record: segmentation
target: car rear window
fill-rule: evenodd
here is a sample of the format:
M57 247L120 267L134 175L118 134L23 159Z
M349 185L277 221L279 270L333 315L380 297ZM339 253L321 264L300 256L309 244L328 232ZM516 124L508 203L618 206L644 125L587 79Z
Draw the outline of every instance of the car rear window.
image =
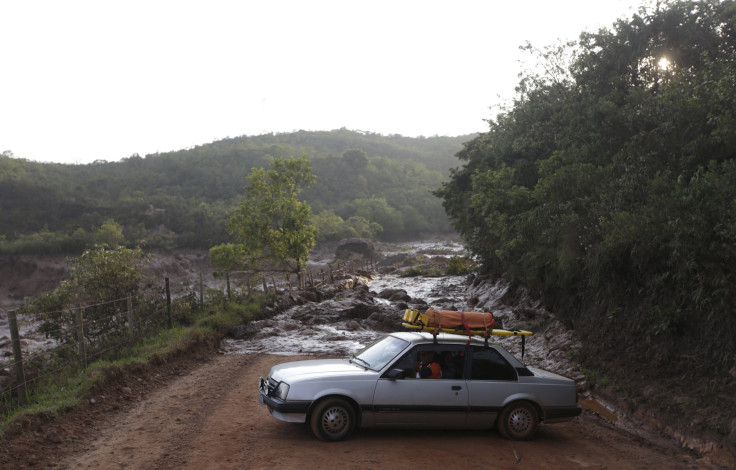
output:
M471 380L517 380L517 375L515 370L498 352L491 348L483 348L479 347L472 350L471 373Z

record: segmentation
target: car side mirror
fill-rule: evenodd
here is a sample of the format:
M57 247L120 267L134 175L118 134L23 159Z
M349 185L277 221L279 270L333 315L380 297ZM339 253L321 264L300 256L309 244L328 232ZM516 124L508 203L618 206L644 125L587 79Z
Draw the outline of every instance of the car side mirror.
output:
M386 377L392 380L401 379L405 378L404 377L404 369L394 368L389 371Z

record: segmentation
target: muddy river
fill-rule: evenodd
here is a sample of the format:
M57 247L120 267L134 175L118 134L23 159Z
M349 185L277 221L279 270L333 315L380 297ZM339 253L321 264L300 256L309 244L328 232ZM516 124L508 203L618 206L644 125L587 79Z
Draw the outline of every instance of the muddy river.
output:
M265 353L281 355L350 355L380 336L383 332L363 328L353 319L338 319L334 323L309 325L295 322L294 318L299 311L304 309L305 305L298 305L268 320L254 322L254 326L259 329L259 333L247 339L227 339L223 341L222 349L226 354ZM387 289L404 289L412 299L422 299L430 305L440 299L444 300L451 299L463 305L465 290L463 283L465 278L461 276L452 276L436 278L401 278L393 275L389 275L366 281L371 292L375 294L373 301L378 304L394 310L396 315L401 315L401 311L393 306L391 301L380 298L377 294Z

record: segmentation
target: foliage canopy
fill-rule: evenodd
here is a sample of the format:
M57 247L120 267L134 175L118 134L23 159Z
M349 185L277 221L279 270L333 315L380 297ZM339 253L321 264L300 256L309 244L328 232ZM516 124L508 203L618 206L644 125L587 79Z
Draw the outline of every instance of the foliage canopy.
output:
M470 249L482 259L487 270L528 285L575 326L586 331L588 359L624 371L644 356L658 366L654 373L666 377L681 377L682 371L716 377L736 366L736 321L733 306L736 295L736 124L736 5L731 1L670 1L615 23L612 28L581 35L578 42L538 52L544 72L529 72L521 79L513 105L490 121L490 131L465 144L458 156L463 162L436 193ZM697 366L682 363L684 357L697 357ZM611 355L626 348L628 355Z

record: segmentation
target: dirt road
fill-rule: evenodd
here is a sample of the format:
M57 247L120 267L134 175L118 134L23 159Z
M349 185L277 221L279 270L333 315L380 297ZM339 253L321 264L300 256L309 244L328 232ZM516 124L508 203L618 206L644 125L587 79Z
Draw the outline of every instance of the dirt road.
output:
M93 422L89 416L77 419L77 425L62 424L49 436L48 429L36 432L37 441L46 445L46 450L28 443L29 457L3 462L7 468L51 466L56 468L105 469L309 469L500 468L610 468L623 469L696 468L700 465L692 456L673 447L657 447L613 428L603 420L588 412L571 423L542 426L534 440L529 442L511 442L500 437L497 432L358 430L348 441L335 443L318 442L305 425L284 423L272 418L258 402L257 380L274 364L300 358L266 355L220 355L179 371L157 388L141 386L142 379L126 379L128 384L118 384L119 397L101 395L91 401L90 410L100 404L115 401L126 400L117 412L100 414ZM155 381L155 376L145 380Z

